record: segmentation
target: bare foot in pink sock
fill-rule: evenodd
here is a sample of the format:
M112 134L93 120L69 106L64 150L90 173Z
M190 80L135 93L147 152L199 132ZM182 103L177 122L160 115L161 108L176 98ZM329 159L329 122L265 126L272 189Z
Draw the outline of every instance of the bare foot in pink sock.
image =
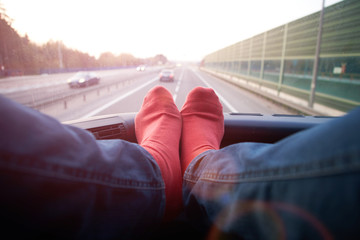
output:
M197 87L190 92L182 108L181 112L183 123L181 145L181 165L182 173L183 175L187 167L194 158L200 154L208 150L218 150L224 134L224 119L222 106L217 96L213 90L209 88Z
M169 91L163 87L157 86L150 90L146 96L140 110L135 119L135 131L138 143L152 155L158 164L165 183L166 206L165 209L165 219L168 220L176 216L181 209L182 203L182 194L181 189L182 179L180 162L179 157L179 144L181 133L182 122L180 113L177 108Z

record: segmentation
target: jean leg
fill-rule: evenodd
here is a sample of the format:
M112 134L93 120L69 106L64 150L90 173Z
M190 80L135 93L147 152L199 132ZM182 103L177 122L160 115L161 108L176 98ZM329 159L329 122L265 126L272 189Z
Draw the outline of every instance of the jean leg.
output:
M108 140L98 141L87 131L69 126L62 125L54 119L22 106L0 96L0 111L3 115L0 119L0 209L1 229L15 238L20 237L46 239L71 239L75 238L86 239L133 239L146 233L159 224L164 214L165 200L164 184L159 167L151 155L139 145L120 140Z
M217 151L208 151L195 158L185 172L183 190L185 208L187 215L192 222L203 229L205 234L211 237L219 235L247 239L358 239L360 235L360 181L360 130L358 126L360 118L360 108L356 110L346 116L308 130L296 134L274 144L250 143L241 143L230 146Z

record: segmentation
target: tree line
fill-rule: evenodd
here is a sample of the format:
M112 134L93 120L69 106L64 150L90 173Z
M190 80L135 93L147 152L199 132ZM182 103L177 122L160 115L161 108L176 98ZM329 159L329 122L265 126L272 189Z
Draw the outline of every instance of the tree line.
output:
M136 66L142 64L153 65L167 62L167 58L160 54L150 58L143 59L134 57L130 54L125 54L115 55L110 52L102 53L98 59L86 53L66 47L61 41L50 41L45 44L41 45L36 44L30 41L27 35L21 37L11 25L11 20L6 14L4 8L0 8L0 77L18 75L36 74L62 72L83 70L106 69L126 67Z

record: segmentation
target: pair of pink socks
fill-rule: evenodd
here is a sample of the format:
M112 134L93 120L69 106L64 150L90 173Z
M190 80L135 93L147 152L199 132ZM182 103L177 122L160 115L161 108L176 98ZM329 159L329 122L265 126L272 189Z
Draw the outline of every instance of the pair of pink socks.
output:
M148 92L141 108L135 119L135 130L138 143L152 155L158 164L165 184L166 207L165 208L165 220L173 219L180 211L182 204L182 177L187 167L196 156L208 150L218 150L224 133L224 122L222 106L218 98L213 90L209 88L197 87L190 92L180 112L177 108L169 91L161 86L156 86Z

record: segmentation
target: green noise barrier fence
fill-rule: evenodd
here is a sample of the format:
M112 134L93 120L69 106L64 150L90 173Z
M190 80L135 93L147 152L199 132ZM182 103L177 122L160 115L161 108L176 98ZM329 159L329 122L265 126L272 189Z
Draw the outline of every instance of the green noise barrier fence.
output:
M360 0L345 0L328 7L324 8L321 22L321 11L312 14L231 45L207 55L202 61L202 68L215 74L224 74L243 81L236 81L251 86L260 93L264 90L294 103L324 114L341 114L350 110L355 107L360 105ZM320 28L319 54L316 54L317 43ZM314 76L314 66L318 66L316 76ZM312 90L315 97L312 103L311 99ZM313 80L315 88L311 88ZM317 65L313 64L317 61Z

